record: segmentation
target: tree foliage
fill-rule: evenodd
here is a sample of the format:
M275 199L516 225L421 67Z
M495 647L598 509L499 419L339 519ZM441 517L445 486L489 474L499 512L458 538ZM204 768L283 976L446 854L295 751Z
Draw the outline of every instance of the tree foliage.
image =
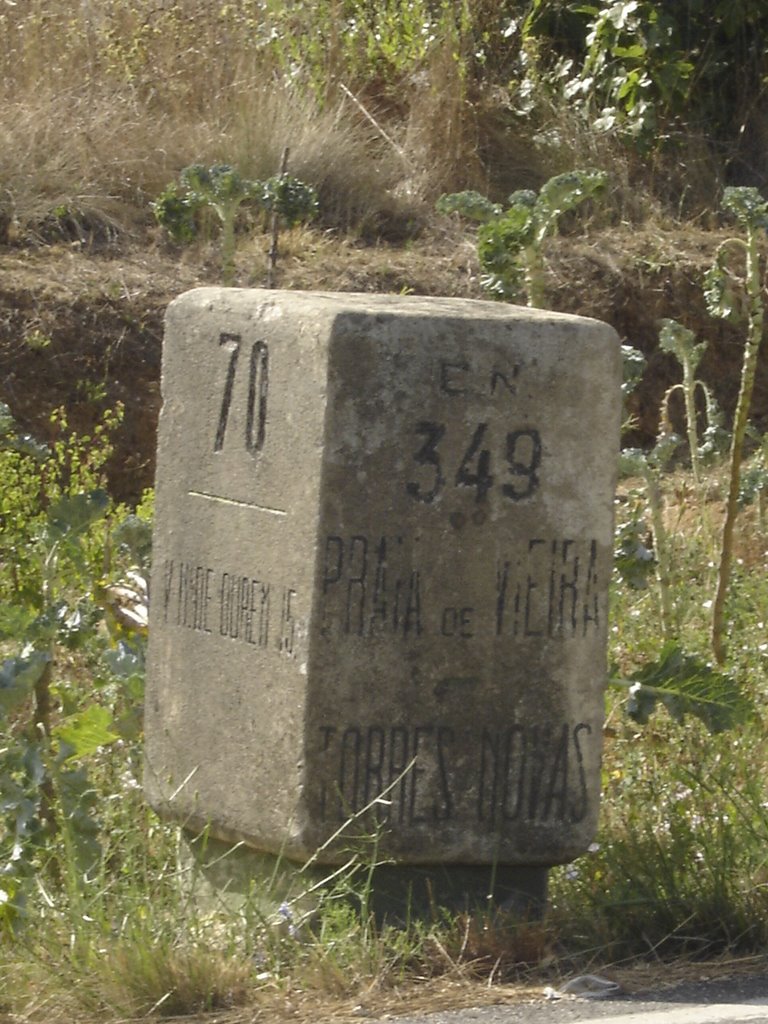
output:
M764 92L768 58L763 40L768 32L768 7L760 0L660 0L605 0L596 3L579 0L535 0L522 28L523 43L538 55L530 67L540 83L562 90L563 97L597 119L598 129L619 131L647 148L685 122L689 129L704 131L716 141L742 144L744 127Z

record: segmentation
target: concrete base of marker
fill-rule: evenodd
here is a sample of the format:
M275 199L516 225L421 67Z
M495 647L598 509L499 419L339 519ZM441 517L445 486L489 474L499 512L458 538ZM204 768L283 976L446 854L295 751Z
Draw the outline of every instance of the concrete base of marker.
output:
M378 920L396 923L416 919L432 919L442 909L454 913L501 911L529 921L541 919L546 905L548 868L539 866L501 865L406 865L388 864L377 867L365 881L370 885L369 908ZM334 869L326 865L302 865L240 844L234 845L203 835L185 834L184 845L195 900L204 907L224 904L234 911L248 901L266 920L276 915L282 903L291 903L295 920L305 919L316 911L325 878L332 887Z
M503 865L385 865L375 870L372 877L371 908L377 918L401 921L417 918L431 918L439 909L455 913L468 912L507 912L523 920L537 920L542 917L546 905L548 868L539 866Z
M318 904L318 895L314 888L330 875L333 869L318 865L301 865L269 853L258 851L243 844L232 844L204 834L182 831L181 860L186 872L190 900L203 912L223 907L232 912L240 911L246 904L263 920L277 919L280 906L285 903L291 904L295 919L302 919L312 915Z

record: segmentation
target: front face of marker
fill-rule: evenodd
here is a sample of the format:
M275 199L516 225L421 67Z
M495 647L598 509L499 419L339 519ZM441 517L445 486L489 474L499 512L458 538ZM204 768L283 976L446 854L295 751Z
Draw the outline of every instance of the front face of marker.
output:
M592 841L597 815L612 504L618 429L618 342L610 329L593 322L479 303L205 290L182 297L169 317L159 458L148 716L148 790L155 805L226 837L243 837L259 848L307 857L351 818L358 835L371 830L370 804L382 832L381 851L403 862L550 864L576 856ZM343 838L323 853L329 861L343 856Z

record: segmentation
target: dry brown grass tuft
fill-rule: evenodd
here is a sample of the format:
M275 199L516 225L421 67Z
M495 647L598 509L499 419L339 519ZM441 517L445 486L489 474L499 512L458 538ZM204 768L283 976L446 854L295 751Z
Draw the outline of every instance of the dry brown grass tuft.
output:
M339 92L337 104L323 108L279 78L264 38L256 4L242 0L222 10L190 0L174 4L152 3L147 0L117 0L106 6L72 0L31 0L29 4L3 8L0 20L0 204L22 229L71 215L87 230L97 221L106 233L150 219L148 203L190 162L231 162L246 176L262 178L278 173L283 149L290 146L289 171L318 187L325 222L343 228L374 229L398 211L393 192L403 173L402 158Z
M464 968L471 976L485 978L489 984L526 977L530 972L544 969L554 962L553 946L554 942L552 929L545 921L521 919L519 915L497 910L493 912L459 915L444 940L444 952L456 965Z
M546 110L546 101L529 121L518 116L504 86L484 81L475 61L476 41L470 13L452 15L445 5L436 34L419 58L381 78L376 57L360 52L346 68L333 34L341 22L341 4L310 14L310 4L289 9L252 0L216 5L196 0L29 0L0 8L0 236L9 215L25 233L72 235L106 235L151 221L148 203L190 162L231 162L246 176L264 178L277 173L285 146L290 148L289 172L318 187L325 227L401 238L427 219L440 192L472 188L503 200L513 188L537 187L551 175L578 165L611 168L613 185L609 217L636 222L647 214L647 199L636 185L648 168L635 166L617 141L597 134L570 110ZM49 223L52 211L66 211L75 223ZM296 51L285 37L296 32Z
M47 91L6 105L0 115L0 180L6 205L19 225L39 224L55 210L63 208L125 228L149 216L148 203L189 163L233 162L248 177L265 178L277 173L283 148L290 146L290 172L318 187L325 221L343 228L372 225L392 214L395 204L391 193L398 174L397 157L386 151L364 126L354 123L342 108L320 112L280 87L244 89L228 98L226 107L211 111L208 119L180 118L167 113L149 112L135 96L115 90L62 94Z
M106 956L102 973L102 997L110 1007L124 1014L135 1016L155 1013L164 1017L175 1017L185 1014L242 1006L253 998L255 972L253 962L204 947L189 947L180 949L146 946L130 943Z

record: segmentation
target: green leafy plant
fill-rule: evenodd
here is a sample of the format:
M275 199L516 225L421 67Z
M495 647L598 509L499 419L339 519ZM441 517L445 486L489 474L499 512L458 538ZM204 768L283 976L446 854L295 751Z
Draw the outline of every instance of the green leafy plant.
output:
M317 215L318 209L317 193L313 188L286 174L272 177L260 184L259 201L264 210L271 214L276 214L289 227L310 221Z
M726 188L722 207L731 214L745 231L745 238L729 238L718 247L714 262L704 279L705 300L711 315L747 325L740 386L730 444L729 481L715 595L712 605L711 645L717 663L725 663L725 609L733 557L734 530L739 508L749 493L742 485L741 468L764 320L763 279L758 240L768 227L768 204L754 188ZM661 600L662 632L669 639L673 612L670 589L671 565L662 510L663 500L661 477L679 442L670 424L669 401L674 391L682 390L685 406L687 439L695 483L701 482L701 461L723 450L726 440L722 414L709 388L695 376L705 345L695 343L693 333L674 320L663 320L659 348L676 356L683 369L683 382L667 389L661 403L659 437L652 453L631 449L622 453L623 470L640 474L645 482L652 526ZM699 439L695 398L697 388L704 396L706 427ZM762 496L762 456L758 454L750 478L755 482L754 493ZM735 266L734 255L741 256L743 271Z
M664 500L661 476L678 444L678 437L666 429L667 420L662 414L661 421L662 427L653 450L647 451L636 448L623 448L620 458L620 473L626 477L639 477L643 483L642 498L639 491L628 505L630 516L619 518L616 526L615 575L633 589L646 590L650 576L655 575L660 599L660 622L663 636L669 639L673 632L674 613L671 586L671 560L663 510ZM631 345L622 345L623 381L621 386L625 427L632 426L632 421L627 412L630 396L642 379L646 364L644 355ZM650 517L650 548L646 540L648 529L645 524L643 510L646 506ZM666 406L666 396L661 408Z
M672 41L674 22L660 5L634 0L619 0L593 9L594 17L587 30L585 59L579 74L565 86L565 99L590 103L596 99L599 110L597 127L605 131L618 126L646 147L652 144L659 129L658 107L668 110L680 109L686 102L694 67L693 63L676 49Z
M751 118L755 95L761 92L766 57L760 43L768 24L765 6L758 0L673 3L654 3L649 0L612 0L584 3L579 0L534 0L520 30L523 49L530 56L523 74L538 89L550 89L589 119L594 131L616 134L646 153L671 140L684 118L688 129L705 128L708 137L728 141L731 147L743 146L744 123Z
M218 218L221 228L221 247L222 277L225 284L229 284L233 279L236 242L235 235L235 223L240 206L247 201L261 197L259 183L243 179L235 169L228 165L215 165L209 168L197 163L183 169L180 175L179 184L171 183L153 206L156 219L179 241L190 241L196 231L196 213L209 207Z
M676 633L675 615L671 584L672 574L672 564L670 544L664 519L664 499L661 478L671 455L678 446L679 440L675 434L658 438L655 448L648 452L638 449L626 449L621 453L620 470L625 476L639 476L643 481L646 501L650 517L653 554L650 562L646 548L635 546L634 553L641 561L641 566L633 565L635 573L652 565L655 571L660 603L660 621L662 634L667 640ZM632 524L624 524L624 531L638 533L637 521ZM619 564L620 569L624 566L625 577L627 573L626 552Z
M542 246L546 238L555 232L561 217L604 189L608 176L600 170L576 170L553 177L542 186L538 194L530 190L520 190L509 195L506 210L474 191L442 195L435 204L439 213L458 213L480 224L477 235L478 256L484 273L481 283L495 298L513 300L525 294L529 306L543 308L546 303L545 270Z
M654 573L656 562L653 550L649 544L646 527L641 514L633 501L628 517L623 517L617 522L615 533L613 566L614 574L618 581L633 590L646 590Z
M757 505L758 524L763 533L768 532L768 521L766 511L768 503L768 434L757 439L759 447L757 452L741 475L741 481L739 493L739 506L744 507L753 504Z
M0 891L0 926L15 927L23 918L26 895L42 856L62 844L62 854L75 870L65 875L72 882L92 865L98 855L93 814L94 795L86 770L86 761L96 750L117 740L122 732L112 710L98 699L83 699L69 674L74 659L96 659L118 639L117 631L102 633L104 576L117 566L110 555L111 503L103 486L103 467L112 450L109 433L119 421L119 414L108 414L90 437L70 434L62 413L55 417L62 434L48 447L39 446L15 428L9 412L3 408L3 440L0 444L0 479L4 483L0 522L0 585L4 598L0 615L0 641L9 653L0 666ZM125 543L117 533L112 546L119 548Z
M758 356L763 337L764 309L763 289L764 281L759 245L768 230L768 204L754 187L732 187L725 190L722 203L723 209L734 217L746 236L729 238L718 247L713 265L705 276L704 293L709 312L714 316L747 325L739 391L734 418L729 464L729 482L722 536L717 588L713 605L711 642L715 658L721 665L725 660L725 609L733 557L734 528L738 512L741 481L741 468ZM737 252L744 261L743 277L733 267L733 257Z
M21 430L14 419L8 406L0 401L0 451L9 451L31 456L38 460L48 458L49 450L47 446L36 441L33 436Z
M208 168L199 163L183 168L178 183L171 182L152 205L156 221L167 229L174 239L181 242L191 241L197 235L200 212L209 208L220 222L222 277L224 284L230 284L234 281L236 242L236 222L241 206L247 203L258 209L275 214L290 226L312 219L318 211L317 194L313 188L287 175L282 175L263 181L245 179L230 165L215 165Z
M156 220L169 234L177 242L191 242L196 236L198 232L197 208L190 198L177 182L170 182L151 205Z
M683 369L683 382L672 385L665 391L660 404L658 433L654 447L647 451L636 448L626 448L621 453L620 468L624 477L638 476L643 480L645 501L650 519L653 554L642 541L642 525L637 515L619 524L616 567L622 578L644 586L653 566L660 597L660 616L662 632L667 640L677 633L672 583L675 558L664 517L664 475L675 460L683 442L673 428L670 404L673 395L681 391L684 401L686 436L694 481L698 489L701 483L701 466L723 451L727 440L722 413L710 388L695 375L706 345L695 343L693 333L673 319L661 320L659 347L676 358ZM642 378L645 362L641 353L629 346L623 346L625 376L623 391L626 400ZM705 425L699 437L696 394L700 391L704 399L703 414Z
M631 718L640 724L647 724L657 705L663 705L675 721L682 722L686 714L699 718L711 733L723 732L757 719L757 712L753 702L747 697L735 679L715 669L701 659L687 653L676 643L667 643L655 661L647 664L629 679L612 676L611 685L628 692L626 709Z
M405 79L424 71L435 51L446 38L455 44L456 37L474 30L477 51L482 45L480 24L484 23L483 12L474 13L469 4L426 0L380 0L376 3L358 2L323 5L300 0L287 6L280 0L265 0L264 7L272 26L269 46L283 71L309 91L323 104L337 100L339 81L354 85L375 81L383 94L397 99ZM460 73L467 74L458 51L453 54Z
M669 400L676 391L682 392L685 410L686 431L692 471L695 483L699 485L701 481L701 461L722 450L726 435L722 423L723 417L713 393L706 383L697 378L696 372L706 349L706 343L696 343L694 333L675 320L665 319L660 322L659 349L675 356L683 370L683 383L673 385L666 391L662 401L662 422L668 421ZM703 393L705 408L705 428L700 442L697 426L696 391Z

